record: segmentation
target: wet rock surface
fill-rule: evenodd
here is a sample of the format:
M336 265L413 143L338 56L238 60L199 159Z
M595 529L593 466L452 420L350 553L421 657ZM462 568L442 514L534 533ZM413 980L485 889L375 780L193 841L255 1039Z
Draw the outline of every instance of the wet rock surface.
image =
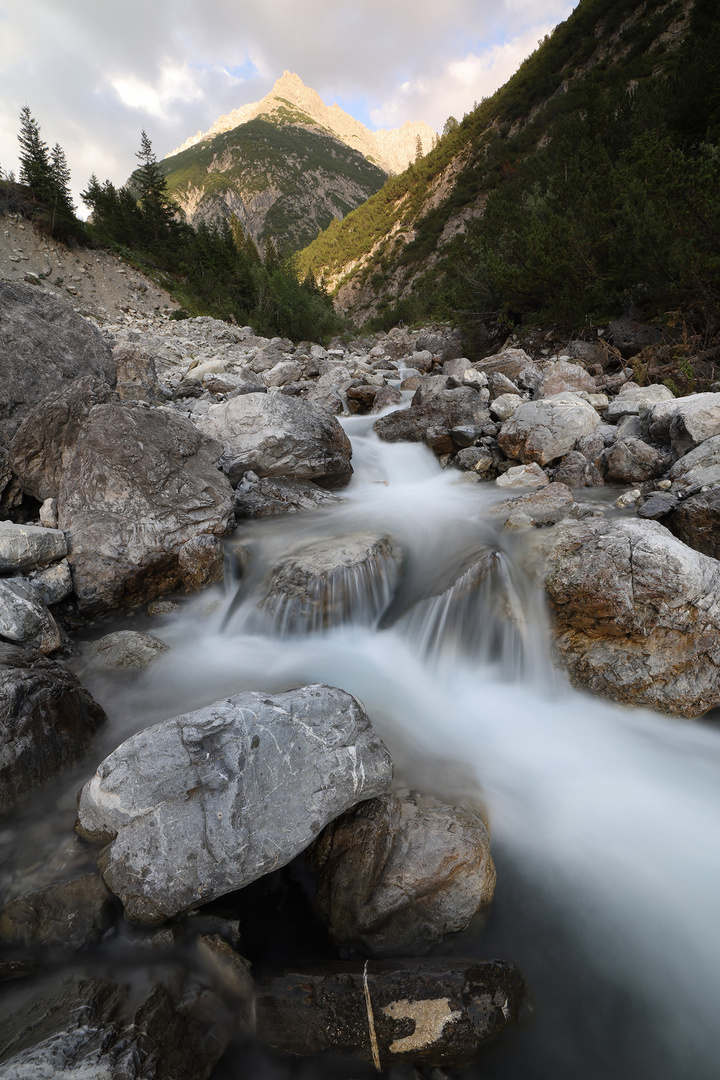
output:
M295 1055L317 1054L330 1049L346 1048L356 1051L363 1060L373 1062L378 1069L404 1063L422 1066L460 1066L474 1058L483 1042L499 1033L515 1020L524 987L516 968L500 961L434 960L373 961L365 965L339 965L336 970L295 969L266 980L258 986L257 1027L259 1037L274 1048Z
M33 650L0 642L0 811L5 811L27 793L53 775L83 760L89 751L91 736L105 717L104 711L83 688L75 675L61 663L42 656Z
M493 899L495 874L486 827L480 816L466 809L449 806L432 797L403 791L363 802L330 824L313 845L313 860L320 870L315 906L328 925L332 940L357 947L368 956L386 957L426 951L448 933L465 929L476 912Z
M370 534L357 534L344 538L318 538L297 548L271 568L267 586L258 606L271 619L275 629L284 632L321 630L346 623L371 625L377 622L389 604L398 581L403 560L403 550L389 537Z
M95 658L108 668L129 669L144 669L152 663L169 648L164 642L152 635L136 631L122 630L104 636L88 645L85 651L87 656Z
M240 887L295 858L334 817L359 801L381 794L390 784L393 764L358 701L341 690L317 685L273 697L248 692L149 728L128 740L102 763L93 779L83 788L78 805L78 832L87 839L107 844L97 860L107 886L122 899L128 919L151 924Z
M311 481L293 480L282 478L261 478L249 470L235 488L234 501L235 514L238 519L261 517L284 513L296 513L337 504L342 497L321 487Z

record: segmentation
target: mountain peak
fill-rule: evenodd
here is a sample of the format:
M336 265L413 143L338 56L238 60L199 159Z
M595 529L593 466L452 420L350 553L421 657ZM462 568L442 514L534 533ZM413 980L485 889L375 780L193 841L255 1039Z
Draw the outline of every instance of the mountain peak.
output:
M260 116L271 118L280 123L287 122L286 106L288 102L304 114L307 122L317 125L365 157L387 173L400 173L415 159L418 137L423 153L428 153L435 140L435 132L423 121L406 121L398 130L373 132L336 105L326 106L316 91L305 85L298 74L285 70L272 89L261 101L244 105L219 118L207 132L199 132L165 157L170 157L219 134L231 130Z

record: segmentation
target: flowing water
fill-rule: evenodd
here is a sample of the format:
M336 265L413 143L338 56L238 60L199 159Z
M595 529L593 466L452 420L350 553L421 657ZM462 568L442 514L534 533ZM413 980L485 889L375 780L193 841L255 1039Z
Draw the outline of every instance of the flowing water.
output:
M491 823L499 886L489 923L436 948L436 954L498 956L518 963L529 985L528 1006L520 1028L487 1049L462 1075L473 1078L710 1080L720 1072L717 1012L720 995L720 738L713 724L693 723L615 706L573 690L549 662L550 630L544 606L523 565L529 550L497 527L490 510L502 494L494 485L466 483L460 474L441 470L424 445L381 444L371 432L372 417L343 420L353 441L355 477L342 502L329 510L249 523L233 541L242 576L229 572L225 588L207 591L153 629L173 649L148 671L133 679L88 674L86 681L112 718L97 747L99 757L139 727L245 689L283 690L317 680L344 688L362 701L407 783L451 800L482 800ZM347 544L358 534L392 538L394 553L334 577L309 606L267 603L268 569L297 551L325 551L330 537ZM317 1065L298 1066L293 1076L318 1077ZM221 1076L237 1075L226 1060Z

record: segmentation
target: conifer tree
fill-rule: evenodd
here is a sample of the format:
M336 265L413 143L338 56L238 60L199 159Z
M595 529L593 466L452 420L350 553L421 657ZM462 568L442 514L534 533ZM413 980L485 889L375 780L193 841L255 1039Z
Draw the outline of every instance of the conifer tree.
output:
M46 143L42 141L38 124L31 114L28 106L24 106L20 113L21 128L18 137L20 148L19 159L20 163L19 182L30 187L38 201L45 202L51 198L53 185L51 164Z

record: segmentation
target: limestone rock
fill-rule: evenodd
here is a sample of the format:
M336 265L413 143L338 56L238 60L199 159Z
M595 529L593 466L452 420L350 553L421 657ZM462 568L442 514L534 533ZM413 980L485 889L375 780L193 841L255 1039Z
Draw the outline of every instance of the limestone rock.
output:
M340 944L356 946L371 956L394 956L426 950L448 933L465 929L478 909L492 900L496 880L487 831L481 818L467 809L445 805L435 798L408 791L387 794L358 805L327 826L313 847L313 860L320 870L315 907L328 924L331 937Z
M474 363L473 368L484 373L488 376L493 373L498 372L513 380L517 378L524 369L534 366L531 358L524 350L515 348L508 348Z
M104 712L69 670L61 663L42 656L33 650L0 642L0 810L4 811L26 793L41 784L52 775L80 762L89 750L91 736L104 718Z
M31 582L44 604L50 606L60 602L70 596L73 590L72 579L68 560L65 558L32 575Z
M57 883L36 891L30 891L7 901L0 912L0 939L10 942L20 942L77 949L98 941L109 922L108 907L111 896L97 871L90 871L64 882Z
M407 1063L430 1067L460 1066L474 1059L482 1043L515 1022L524 987L517 969L505 962L439 958L419 960L378 960L365 965L347 964L335 969L295 968L261 982L257 991L257 1028L259 1038L276 1049L292 1055L311 1055L327 1050L350 1049L379 1069Z
M710 438L680 458L672 467L669 474L673 491L682 494L690 494L706 486L714 486L720 483L720 435Z
M560 393L569 392L584 391L590 394L595 394L597 389L595 379L581 365L571 363L566 360L559 360L547 366L543 372L542 378L535 393L536 398L548 398Z
M647 420L650 435L654 440L671 442L674 452L680 456L686 454L703 442L720 433L720 393L702 393L675 399L652 406L648 409Z
M41 654L48 654L60 648L62 641L59 629L53 617L42 600L40 593L28 579L17 577L0 579L0 638L18 644L24 644L38 649Z
M311 510L340 502L341 497L318 486L311 481L293 480L277 478L260 478L250 470L245 474L235 490L234 501L236 518L251 518L267 516L282 513L293 513Z
M335 817L358 802L382 794L390 784L393 764L359 703L342 690L314 685L271 697L258 693L239 694L192 713L169 720L136 734L110 755L80 794L77 831L87 839L108 843L97 860L106 883L123 901L127 918L149 925L234 890L291 861Z
M532 493L505 500L492 506L488 512L506 523L511 515L519 513L529 516L531 524L540 526L554 524L566 517L575 504L572 490L563 483L552 482Z
M476 390L467 386L448 389L445 376L424 376L414 395L409 409L396 411L380 418L373 424L373 429L384 441L425 441L433 445L429 432L433 429L449 438L450 430L459 426L468 425L482 426L490 417L484 401ZM455 449L450 438L450 450Z
M672 532L687 545L700 552L715 559L720 559L720 486L706 491L700 492L684 500L680 504L671 496L664 496L668 501L669 509L673 511L665 523Z
M35 526L18 524L7 521L0 521L0 573L10 573L27 570L32 570L49 564L64 557L67 553L67 543L63 531Z
M283 395L246 394L212 407L206 415L197 421L201 430L224 445L222 463L232 483L236 484L247 470L251 470L259 476L279 476L316 481L327 487L337 487L347 482L352 474L350 442L336 419L320 406Z
M572 451L579 439L592 433L601 421L595 410L590 405L574 394L564 393L538 401L522 403L510 419L504 423L498 436L498 444L507 456L525 463L536 462L541 466Z
M91 410L61 484L59 499L59 523L67 534L74 585L81 611L96 613L120 607L133 607L172 591L182 581L178 553L186 541L207 533L223 536L233 528L232 489L216 465L221 447L204 438L192 423L172 410L105 404Z
M599 486L605 484L602 475L593 462L588 460L583 454L576 450L571 452L565 456L553 474L554 482L562 483L571 488Z
M529 465L521 465L512 467L496 478L495 482L498 487L505 488L517 487L536 488L544 486L550 482L546 473L537 464L533 463Z
M649 408L657 403L673 401L675 397L668 388L661 384L653 384L649 386L641 387L633 382L629 382L624 384L615 398L609 403L606 414L608 420L615 422L622 417L633 415L637 416L641 411Z
M563 522L548 540L548 571L544 583L556 614L556 651L575 684L619 701L692 718L720 705L720 563L686 546L658 522L633 519L609 521L595 518L577 522Z
M96 405L118 399L106 382L87 376L66 385L44 398L28 412L9 445L9 460L25 491L42 502L49 499L57 499L62 475L74 451L76 442L91 409Z
M376 624L390 603L398 581L403 559L402 549L389 537L361 533L348 536L315 539L294 549L271 568L264 593L257 606L269 616L275 629L286 632L318 631L346 623L366 625Z
M186 541L179 550L178 557L182 582L187 592L197 592L210 585L223 579L224 561L224 550L222 541L217 535L205 534Z
M0 443L7 443L28 411L49 393L60 389L67 383L81 376L93 376L111 386L115 383L115 365L110 348L98 331L65 303L32 286L0 281Z
M152 635L137 631L123 630L106 635L89 644L86 651L89 656L96 658L106 667L116 669L144 669L154 662L160 655L169 651L169 647L163 641Z
M626 484L636 484L660 477L666 472L670 464L669 456L639 438L630 437L619 441L603 451L601 455L601 462L605 477L608 481Z

